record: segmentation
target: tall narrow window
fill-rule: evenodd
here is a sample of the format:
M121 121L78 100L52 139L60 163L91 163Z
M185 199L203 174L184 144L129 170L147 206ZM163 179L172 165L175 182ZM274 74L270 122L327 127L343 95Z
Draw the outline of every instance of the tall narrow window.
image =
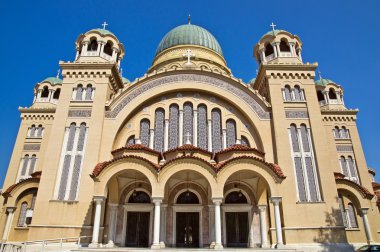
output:
M170 124L169 131L169 149L173 149L177 147L178 146L179 134L179 108L177 104L171 104L169 108L169 126Z
M19 218L18 221L17 226L19 226L20 227L25 225L26 224L26 220L27 206L28 206L27 202L23 202L21 205Z
M86 91L85 100L92 100L92 97L93 89L91 84L89 84L88 86L87 84Z
M341 168L343 173L346 177L349 177L349 173L347 168L347 164L346 160L344 156L341 156L340 159Z
M26 154L23 159L22 169L21 172L21 176L26 176L28 166L29 162L29 156L30 155Z
M202 104L198 106L198 117L197 124L198 122L197 135L198 133L197 139L198 147L207 150L208 146L208 142L207 125L207 109L206 105Z
M347 160L348 168L348 169L350 173L350 177L354 179L358 183L359 181L356 168L355 163L352 157L353 156L348 156Z
M213 109L211 113L212 127L212 146L213 152L217 152L221 150L222 148L222 144L221 125L221 111L218 109Z
M303 123L299 129L293 124L289 128L290 139L292 147L292 154L294 161L294 165L296 174L298 194L300 202L307 201L311 202L320 201L321 199L319 191L319 185L316 172L316 168L312 148L311 138L308 130Z
M193 141L192 135L193 133L193 121L194 123L193 116L193 107L192 103L188 102L186 102L183 107L183 114L184 112L183 121L183 143L187 143L187 139L189 139L191 144ZM190 136L190 137L187 136L191 135Z
M160 108L155 111L155 126L154 145L154 149L159 152L162 152L164 148L164 123L165 111L161 108Z
M338 126L336 126L333 130L335 139L340 139L340 131Z
M230 119L226 121L227 138L227 147L229 147L235 144L236 144L236 124L234 120Z
M82 100L83 90L83 86L80 84L79 84L76 89L76 93L75 100Z
M29 137L35 137L36 127L35 125L32 125L30 129Z
M35 168L36 160L36 156L37 155L33 154L30 161L30 165L28 175L30 175L34 172Z
M284 89L284 95L285 101L290 101L292 100L291 95L291 90L289 85L286 85Z
M37 129L37 137L42 137L43 129L42 125L39 125Z
M348 129L347 131L346 127L342 126L341 130L340 131L341 138L348 139L349 138Z
M348 203L348 208L347 208L349 223L349 227L352 228L358 228L357 222L356 220L356 216L354 207L352 203Z
M294 97L295 101L299 101L303 100L302 97L301 90L299 86L297 85L295 85L293 90L294 92Z
M53 99L54 99L58 100L59 98L61 89L59 88L55 90L53 95Z
M149 146L150 130L150 121L147 119L142 119L140 123L140 136L141 144L142 144L148 147Z
M341 196L338 196L338 200L339 206L341 213L343 221L343 225L347 227L347 219L346 212L344 206L343 200Z

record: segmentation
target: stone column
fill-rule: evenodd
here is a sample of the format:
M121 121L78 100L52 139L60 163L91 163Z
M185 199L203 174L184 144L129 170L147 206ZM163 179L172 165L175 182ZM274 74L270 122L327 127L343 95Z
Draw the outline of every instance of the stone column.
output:
M273 45L272 43L272 45L274 52L274 57L277 58L278 56L277 47L275 42Z
M212 152L212 123L211 119L208 119L208 151Z
M279 43L274 44L276 45L277 53L278 57L281 57L281 53L279 45Z
M95 204L95 213L93 229L92 240L91 244L88 247L95 248L99 246L98 242L99 238L99 233L101 216L102 208L102 202L104 201L104 197L100 196L95 196L93 200L94 200Z
M221 239L221 211L220 206L222 202L222 199L220 198L216 198L214 199L213 199L215 215L215 245L214 249L222 249L223 247Z
M100 54L101 49L102 45L102 42L98 41L97 44L97 51L96 55L99 56Z
M82 51L82 55L85 56L87 56L88 47L89 41L85 41L83 42ZM84 55L83 54L84 52Z
M15 207L8 207L7 206L6 211L8 214L5 227L4 230L2 240L5 241L9 238L8 237L12 222L14 214Z
M116 226L117 214L118 204L109 204L110 213L109 228L109 234L107 247L114 247L115 236Z
M365 231L367 242L369 244L373 243L373 241L371 231L370 224L369 224L367 215L369 208L361 208L362 217Z
M79 56L79 48L76 48L76 53L75 60L77 60Z
M198 134L197 136L198 127L197 122L198 122L197 118L198 116L198 112L197 110L193 110L193 120L194 118L193 123L193 144L194 146L198 146L197 143L197 138Z
M179 110L179 137L178 146L182 146L183 144L183 110Z
M223 143L223 149L226 149L227 147L227 133L226 129L222 129Z
M153 198L154 208L154 216L153 239L153 243L151 247L151 249L160 249L160 244L159 240L160 232L160 205L162 202L162 198Z
M154 134L154 129L150 129L150 133L149 146L150 149L154 149L154 138L155 132Z
M276 248L282 247L283 246L282 229L280 212L280 208L279 206L282 197L276 196L275 197L271 197L271 200L273 204L274 208L275 227L276 229L276 240L277 240L276 244Z
M112 57L112 61L116 62L118 50L117 48L113 47Z
M259 210L260 224L261 242L261 247L264 248L269 248L270 246L268 242L267 235L266 217L266 205L260 205L258 206Z
M260 51L262 62L266 62L265 49L263 49Z
M166 223L167 209L167 205L165 204L161 204L161 219L160 223L162 223L162 225L160 225L160 248L164 248L165 247L166 237Z
M302 57L301 53L302 51L300 47L299 49L298 56L301 61L302 61Z
M164 151L167 151L168 150L169 138L169 119L165 119L164 126Z

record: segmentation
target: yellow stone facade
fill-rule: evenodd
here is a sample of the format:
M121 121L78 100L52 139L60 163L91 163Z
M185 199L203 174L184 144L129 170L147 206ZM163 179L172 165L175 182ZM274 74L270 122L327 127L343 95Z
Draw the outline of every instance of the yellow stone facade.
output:
M301 55L302 43L298 37L281 30L272 31L263 36L255 46L253 55L259 64L258 76L247 84L232 75L222 54L195 39L190 43L178 42L157 53L152 65L145 75L131 82L121 76L120 63L124 56L124 47L110 31L95 29L79 36L76 42L77 53L74 61L60 62L62 78L48 78L35 86L34 101L30 107L20 108L21 122L2 192L2 211L0 217L0 233L4 241L16 242L54 238L88 236L81 241L92 247L149 247L156 250L165 247L204 247L217 249L225 247L288 248L301 248L318 251L328 248L334 251L349 251L362 244L380 242L379 184L374 181L374 172L367 167L356 124L357 111L344 107L343 87L327 79L314 80L317 63L304 63Z

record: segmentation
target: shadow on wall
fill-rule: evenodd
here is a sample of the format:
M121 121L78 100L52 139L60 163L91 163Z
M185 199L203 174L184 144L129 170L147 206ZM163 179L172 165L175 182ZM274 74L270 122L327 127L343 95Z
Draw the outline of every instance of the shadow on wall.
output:
M94 217L94 204L92 200L89 204L87 212L83 222L81 230L79 236L87 236L86 238L82 238L80 242L81 244L81 246L86 247L91 243L92 237L92 228ZM102 233L101 231L100 229L100 233Z
M314 242L319 243L322 248L323 249L319 251L328 252L345 251L349 252L354 251L354 247L348 243L346 233L344 228L333 228L329 229L320 229L318 236L314 238ZM335 209L331 208L331 212L325 212L325 226L338 227L344 226L341 213L339 209Z

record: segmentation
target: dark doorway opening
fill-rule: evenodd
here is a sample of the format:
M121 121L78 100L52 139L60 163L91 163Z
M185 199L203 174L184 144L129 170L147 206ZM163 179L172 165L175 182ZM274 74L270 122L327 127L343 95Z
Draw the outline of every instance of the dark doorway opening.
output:
M149 239L149 229L150 213L148 212L128 212L127 217L126 243L127 248L128 247L148 247Z
M183 247L194 248L199 247L199 213L191 212L177 212L176 215L176 246L179 247Z
M226 231L227 247L248 247L248 238L249 234L248 230L248 213L246 212L227 212L225 218L226 216Z

